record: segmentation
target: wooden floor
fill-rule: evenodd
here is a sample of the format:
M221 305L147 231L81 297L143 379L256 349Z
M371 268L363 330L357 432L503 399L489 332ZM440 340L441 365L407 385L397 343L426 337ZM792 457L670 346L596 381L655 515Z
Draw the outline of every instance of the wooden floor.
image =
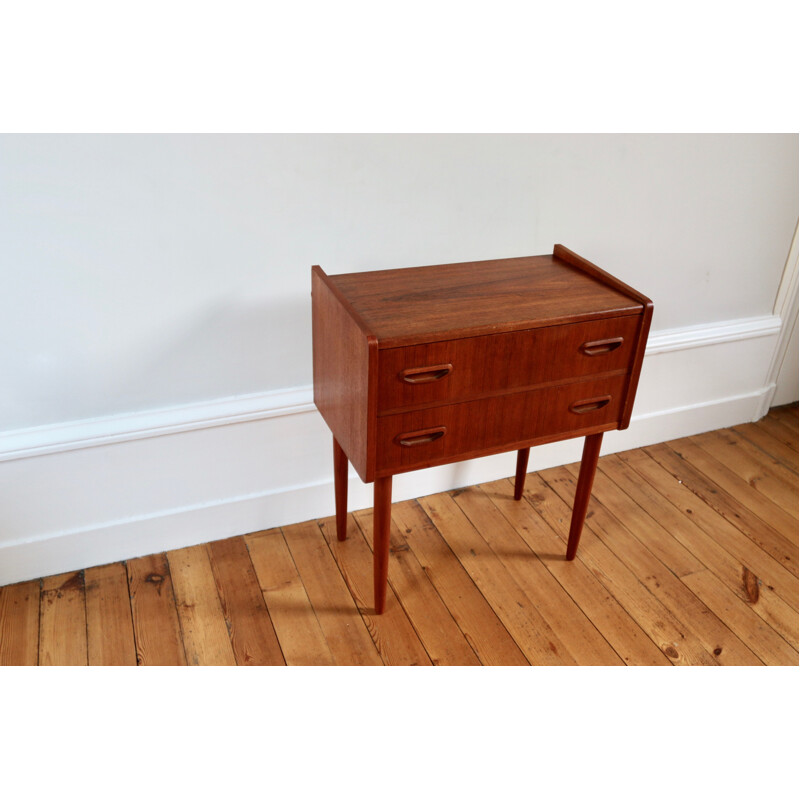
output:
M480 665L798 665L798 413L796 404L776 409L758 422L601 458L577 560L568 564L564 557L577 464L528 474L524 500L515 503L510 479L394 504L387 612L379 617L372 612L371 510L350 515L347 542L337 542L332 517L0 588L0 664L39 665Z

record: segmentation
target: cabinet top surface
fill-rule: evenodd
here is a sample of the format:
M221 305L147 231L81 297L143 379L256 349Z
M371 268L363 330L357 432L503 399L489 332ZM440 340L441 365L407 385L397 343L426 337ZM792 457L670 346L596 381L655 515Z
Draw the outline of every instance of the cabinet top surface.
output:
M630 295L553 255L527 257L333 275L327 277L363 323L364 328L376 336L381 347L400 346L418 341L453 338L615 316L642 313L643 304Z

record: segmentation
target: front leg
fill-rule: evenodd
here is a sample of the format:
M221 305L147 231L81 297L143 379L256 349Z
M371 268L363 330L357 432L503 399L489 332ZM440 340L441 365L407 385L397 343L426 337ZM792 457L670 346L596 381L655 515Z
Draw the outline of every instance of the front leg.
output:
M529 456L530 448L524 448L517 451L517 462L515 478L514 500L520 500L523 493Z
M376 614L383 614L385 607L387 590L391 512L392 476L376 478L374 484L373 537L373 561L374 601Z
M347 525L348 465L347 456L334 436L333 442L334 470L335 503L337 538L341 542L346 539Z
M586 436L585 441L573 508L566 558L571 561L575 558L587 510L601 445L603 432Z

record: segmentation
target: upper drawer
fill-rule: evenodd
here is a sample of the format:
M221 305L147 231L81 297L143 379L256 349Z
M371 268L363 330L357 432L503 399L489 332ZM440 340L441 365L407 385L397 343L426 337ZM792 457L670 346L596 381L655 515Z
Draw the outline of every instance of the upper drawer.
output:
M378 411L382 414L417 406L471 399L512 390L629 368L641 316L633 315L602 320L445 341L380 351L378 374Z

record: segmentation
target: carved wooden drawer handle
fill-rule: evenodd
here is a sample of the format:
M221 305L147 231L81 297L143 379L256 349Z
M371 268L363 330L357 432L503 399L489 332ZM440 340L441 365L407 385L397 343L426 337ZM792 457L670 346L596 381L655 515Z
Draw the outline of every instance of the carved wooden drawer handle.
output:
M420 431L399 434L394 438L395 443L405 447L410 447L429 443L437 440L444 436L446 432L446 427L442 426L435 428L427 429Z
M588 356L593 356L608 353L620 347L624 340L624 336L607 339L583 343L580 348L583 353Z
M569 408L572 413L579 414L584 414L601 408L607 405L612 399L610 395L599 397L575 401Z
M452 364L445 364L433 366L406 369L400 372L400 376L403 381L410 384L416 384L427 383L443 379L451 372L453 368Z

